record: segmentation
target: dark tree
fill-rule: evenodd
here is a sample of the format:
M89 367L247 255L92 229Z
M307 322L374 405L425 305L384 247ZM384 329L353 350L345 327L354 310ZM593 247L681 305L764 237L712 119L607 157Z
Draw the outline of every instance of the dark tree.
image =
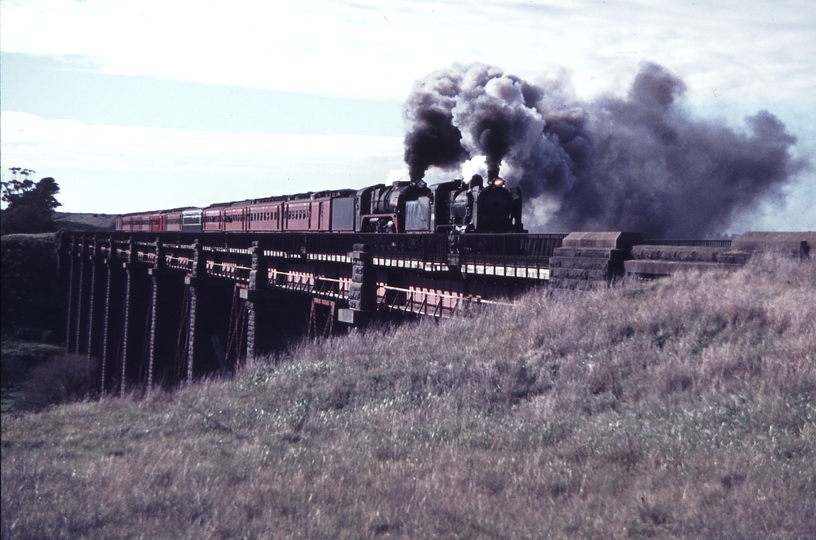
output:
M54 196L59 192L59 186L53 178L49 177L43 178L38 183L31 180L27 177L35 172L25 169L11 168L14 178L8 182L2 181L2 201L9 205L2 213L2 234L51 232L56 229L52 217L54 209L61 205ZM22 181L17 177L22 175Z

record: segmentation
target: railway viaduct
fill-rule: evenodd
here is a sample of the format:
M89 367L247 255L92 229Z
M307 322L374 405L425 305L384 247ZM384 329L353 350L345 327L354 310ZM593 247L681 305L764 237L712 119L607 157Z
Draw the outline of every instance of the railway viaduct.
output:
M734 268L744 264L754 251L772 250L805 258L816 241L816 233L748 233L732 240L644 240L639 234L618 232L597 233L464 235L452 238L443 235L275 233L262 234L104 233L62 233L59 270L68 287L66 351L87 356L96 368L98 390L125 393L131 385L173 386L205 374L232 370L242 359L274 352L298 335L327 336L341 327L354 328L391 313L448 318L476 306L509 300L532 287L548 286L554 293L603 287L626 275L641 279L668 275L679 269Z

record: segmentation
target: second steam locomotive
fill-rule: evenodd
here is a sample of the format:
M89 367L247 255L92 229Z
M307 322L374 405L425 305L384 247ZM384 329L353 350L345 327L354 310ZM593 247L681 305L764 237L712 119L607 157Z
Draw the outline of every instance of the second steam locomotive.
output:
M186 208L156 212L128 214L118 217L116 227L118 231L179 232L339 232L384 233L501 233L524 232L521 220L522 204L520 189L507 187L496 171L489 171L487 186L481 176L475 174L470 181L455 180L428 186L423 182L400 181L388 186L380 184L356 190L335 190L215 204L205 208Z

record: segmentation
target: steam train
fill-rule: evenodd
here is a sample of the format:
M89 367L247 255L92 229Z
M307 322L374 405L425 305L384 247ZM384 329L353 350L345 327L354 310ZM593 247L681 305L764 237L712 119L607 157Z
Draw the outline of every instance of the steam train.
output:
M117 217L116 231L179 232L341 232L384 233L497 233L524 232L521 219L522 203L520 189L507 187L496 171L489 171L487 187L482 176L474 175L469 182L461 179L428 186L423 182L401 181L388 186L380 184L356 190L342 189L214 204L205 208L185 208L156 212L127 214Z

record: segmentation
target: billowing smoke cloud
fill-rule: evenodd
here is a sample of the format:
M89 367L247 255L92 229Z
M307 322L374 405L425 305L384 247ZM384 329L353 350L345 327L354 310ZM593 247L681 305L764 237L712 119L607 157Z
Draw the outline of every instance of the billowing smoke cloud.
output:
M419 180L429 168L455 169L468 159L483 155L488 169L501 167L502 176L512 185L520 186L525 197L527 226L542 230L636 230L649 237L699 237L722 232L737 215L753 209L765 198L781 196L781 187L808 163L793 157L790 150L796 140L776 117L764 110L746 119L747 131L740 132L713 121L693 119L680 103L686 87L680 79L656 64L644 64L625 98L604 97L587 104L571 99L559 81L533 84L484 64L472 64L435 72L417 82L404 108L408 127L405 142L405 158L412 180Z

